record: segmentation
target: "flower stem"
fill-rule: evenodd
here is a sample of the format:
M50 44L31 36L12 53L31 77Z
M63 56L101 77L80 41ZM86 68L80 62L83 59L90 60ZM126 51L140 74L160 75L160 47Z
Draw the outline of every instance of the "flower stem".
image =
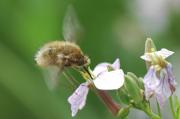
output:
M176 114L174 109L174 105L172 96L170 96L169 101L171 109L173 116L174 119L176 119Z
M162 118L151 111L153 110L149 110L145 111L148 116L152 119L160 119Z
M162 118L162 113L161 112L159 103L156 101L157 103L158 115L159 113L160 118Z
M149 102L148 104L146 103L145 105L140 107L140 109L146 113L151 119L161 119L163 118L153 112L151 108Z
M179 100L177 96L173 97L175 98L175 102L176 110L176 119L180 119L180 104Z
M120 105L116 102L115 102L111 96L109 95L107 91L99 90L98 89L98 93L101 98L108 108L112 113L113 115L117 116L118 113L120 109Z

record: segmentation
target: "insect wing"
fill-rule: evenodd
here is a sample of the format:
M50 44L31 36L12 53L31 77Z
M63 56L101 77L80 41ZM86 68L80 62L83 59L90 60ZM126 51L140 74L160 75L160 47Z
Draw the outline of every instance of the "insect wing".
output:
M63 25L63 34L64 38L66 41L75 42L80 39L83 33L83 29L81 24L80 23L75 11L72 5L69 5L65 16L64 18Z
M50 90L55 90L59 85L59 78L62 73L60 69L61 68L55 67L49 67L46 69L44 69L44 73L45 81L47 85Z

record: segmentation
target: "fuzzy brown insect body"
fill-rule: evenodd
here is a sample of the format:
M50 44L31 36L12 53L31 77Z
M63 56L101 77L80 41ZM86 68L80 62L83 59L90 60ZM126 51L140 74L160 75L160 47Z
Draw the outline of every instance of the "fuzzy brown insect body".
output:
M65 15L63 23L63 30L62 34L64 38L65 41L54 41L47 43L39 50L35 56L35 60L38 66L43 67L45 72L45 80L47 84L50 89L54 89L58 86L59 82L59 78L62 73L65 74L65 68L71 67L79 69L80 68L86 69L90 62L89 58L83 53L80 47L76 44L74 42L81 38L83 31L83 29L77 17L74 9L72 5L70 5L67 9L66 15ZM71 84L75 81L70 81L71 83Z
M38 65L41 66L45 67L50 66L57 66L61 68L68 67L78 67L85 66L89 64L89 58L85 55L84 54L79 46L74 43L66 41L53 41L46 44L41 48L37 54L35 59Z

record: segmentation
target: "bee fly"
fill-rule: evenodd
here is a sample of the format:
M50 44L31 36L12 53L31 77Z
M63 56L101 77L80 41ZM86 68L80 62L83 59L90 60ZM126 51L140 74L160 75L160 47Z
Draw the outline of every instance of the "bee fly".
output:
M69 6L67 13L64 19L63 28L63 33L64 39L67 41L52 41L48 43L47 43L39 50L35 56L35 60L38 66L39 65L41 67L45 67L50 68L51 76L50 77L52 81L52 85L57 85L58 78L59 74L63 71L64 68L71 67L80 68L78 67L83 67L87 66L90 62L89 58L85 55L84 54L79 46L72 41L75 41L77 39L82 31L82 27L81 27L79 22L77 18L74 10L72 6Z
M85 55L83 53L79 46L74 43L66 41L53 41L44 45L38 52L35 59L38 65L43 67L52 66L56 66L62 69L65 67L78 67L85 66L89 64L89 58Z

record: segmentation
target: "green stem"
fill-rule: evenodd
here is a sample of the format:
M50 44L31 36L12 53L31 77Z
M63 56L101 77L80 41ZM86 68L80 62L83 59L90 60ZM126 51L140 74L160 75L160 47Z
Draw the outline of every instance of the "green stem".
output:
M180 104L179 100L177 96L175 96L175 103L178 108L180 105Z
M170 96L169 101L171 109L173 116L174 119L176 119L176 114L174 109L174 105L172 96Z
M158 116L158 115L154 113L150 110L146 111L145 111L148 116L152 119L160 119L162 118Z
M160 118L162 118L162 113L161 112L159 103L156 101L157 103L158 115L159 113Z
M175 100L176 112L176 119L180 119L180 104L179 100L177 96L174 96Z
M143 106L142 106L141 110L145 112L151 119L162 119L159 115L155 114L150 107L150 104L149 103L147 104Z

